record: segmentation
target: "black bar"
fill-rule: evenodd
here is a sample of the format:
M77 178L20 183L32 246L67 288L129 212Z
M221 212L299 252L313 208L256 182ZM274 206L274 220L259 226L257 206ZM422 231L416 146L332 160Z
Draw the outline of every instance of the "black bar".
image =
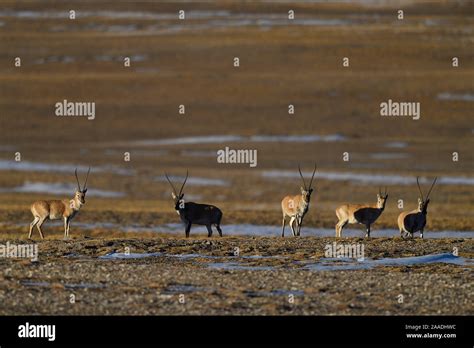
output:
M147 343L174 344L206 344L219 343L218 337L226 338L227 343L240 344L286 344L291 345L309 343L316 343L354 345L393 345L406 344L420 346L430 346L443 345L472 347L473 337L473 317L449 316L378 316L356 317L349 316L301 317L258 317L254 316L226 317L197 316L135 317L114 316L110 317L98 316L48 316L44 317L34 316L9 316L0 318L0 344L2 348L17 344L28 345L86 344L115 345L121 344L134 345ZM39 325L55 324L55 342L49 342L47 338L18 338L19 326L27 323ZM456 338L407 338L407 334L456 333ZM456 325L453 329L445 325ZM412 329L406 329L408 324Z

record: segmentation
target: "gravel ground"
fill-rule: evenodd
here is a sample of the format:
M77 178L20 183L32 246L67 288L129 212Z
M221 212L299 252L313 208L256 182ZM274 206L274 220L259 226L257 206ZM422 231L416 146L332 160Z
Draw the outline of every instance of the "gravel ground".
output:
M317 238L309 237L295 238L227 237L216 239L185 239L162 236L151 239L95 239L53 240L38 242L39 260L1 258L0 295L2 302L0 315L50 314L103 315L184 315L377 315L453 314L474 315L472 277L473 266L436 263L407 266L381 266L370 269L325 271L303 270L304 265L321 262L326 245L334 242L334 238ZM363 243L366 259L419 256L452 252L456 247L461 257L472 258L474 254L474 242L470 239L442 239L402 241L398 238L375 238L369 241L358 238L347 238L339 243ZM157 253L154 257L127 259L102 259L101 256L127 252L133 253ZM27 243L24 239L8 243Z

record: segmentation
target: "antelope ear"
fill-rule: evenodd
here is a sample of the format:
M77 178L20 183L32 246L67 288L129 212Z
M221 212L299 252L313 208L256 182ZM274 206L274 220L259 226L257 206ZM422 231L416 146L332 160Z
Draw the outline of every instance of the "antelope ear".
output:
M173 199L176 199L176 194L175 196L174 192L171 193Z
M303 187L300 187L301 192L304 192L305 191Z
M184 194L181 194L179 198L179 200L182 200L184 196Z
M84 195L86 193L88 189L87 188L83 190Z

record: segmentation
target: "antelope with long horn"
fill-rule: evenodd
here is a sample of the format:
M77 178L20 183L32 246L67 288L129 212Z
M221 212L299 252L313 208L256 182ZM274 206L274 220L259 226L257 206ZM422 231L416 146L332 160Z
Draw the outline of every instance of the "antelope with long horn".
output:
M398 217L398 225L400 233L402 238L405 238L405 236L410 236L413 238L414 233L420 231L420 238L423 238L423 234L426 223L427 209L430 201L429 196L437 180L437 176L434 180L425 198L423 194L419 183L419 179L417 176L417 185L420 193L420 197L418 199L418 208L412 211L406 212L402 212Z
M301 193L300 195L290 196L286 196L282 199L281 204L283 217L282 226L282 237L284 237L284 233L286 220L287 215L290 218L289 225L291 229L294 236L300 236L301 227L302 225L303 219L307 212L309 208L310 199L313 191L312 184L317 167L315 162L314 170L310 181L309 186L307 186L299 165L298 166L299 173L301 177L303 184L302 188L300 186ZM296 231L294 226L296 222Z
M64 238L69 238L70 224L71 221L85 203L85 197L87 190L87 182L90 171L90 166L83 187L81 190L77 173L77 168L75 171L75 175L77 183L77 189L73 198L74 199L54 200L42 200L34 202L31 206L30 209L34 219L30 224L28 239L31 238L34 226L36 226L39 232L41 239L45 239L41 227L46 220L56 220L63 219L64 223Z
M336 225L336 237L341 237L343 228L348 224L353 224L358 223L366 226L366 237L370 239L370 227L378 218L384 210L387 198L388 198L387 189L385 188L383 195L379 187L379 192L377 196L377 201L375 205L365 204L346 204L339 206L336 210L336 214L338 218L338 221Z
M178 194L173 184L165 172L165 176L173 191L172 195L174 202L176 211L185 225L185 233L186 237L189 237L191 228L193 224L206 226L208 231L208 237L212 237L212 225L215 226L220 236L222 237L222 231L220 226L223 214L221 210L215 206L206 204L200 204L192 202L185 202L184 199L183 189L186 183L188 176L188 170L185 179Z

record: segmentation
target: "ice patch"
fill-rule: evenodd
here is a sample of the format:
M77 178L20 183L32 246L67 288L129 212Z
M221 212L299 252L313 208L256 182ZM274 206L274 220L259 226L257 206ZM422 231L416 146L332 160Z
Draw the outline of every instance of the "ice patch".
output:
M230 182L226 180L220 179L215 179L199 177L189 177L186 182L186 185L197 186L229 186ZM170 176L170 180L173 182L177 182L179 183L184 181L185 177L177 176ZM165 178L161 176L156 178L157 181L163 182L167 182L166 178Z
M37 162L23 161L4 160L0 159L0 170L27 171L36 172L51 172L70 173L74 173L74 171L77 167L78 172L88 172L89 167L80 165L62 164L58 164ZM120 175L133 175L134 171L129 169L114 167L116 166L101 166L92 168L91 172L109 172Z
M245 143L252 142L271 143L275 142L279 143L283 142L296 143L327 142L334 142L345 141L347 138L339 134L334 134L330 135L256 135L247 137L236 135L228 135L220 136L216 135L184 137L152 140L135 141L128 143L133 146L154 146L177 145L208 144L221 143Z
M316 271L354 270L369 269L379 266L409 266L439 263L452 264L462 266L474 266L473 260L461 257L455 256L449 253L444 253L442 254L434 254L414 257L392 258L385 258L373 260L369 259L364 259L363 261L359 261L352 259L337 259L339 258L329 259L325 258L320 260L316 263L308 264L302 268L305 269Z
M388 142L384 144L385 147L390 148L406 148L408 145L408 143L399 141L394 141L392 142Z
M370 158L378 160L383 160L400 159L404 159L410 157L408 154L404 153L372 153L371 155L370 153Z
M63 194L72 195L75 191L78 188L74 185L63 183L53 183L35 182L31 182L27 181L21 186L10 188L0 188L0 192L30 193L47 193L53 195L58 195ZM99 197L110 198L121 197L125 196L125 194L118 192L102 190L93 188L87 191L87 196L92 197Z
M152 257L158 257L163 256L163 253L158 252L156 253L117 253L113 252L99 257L99 259L109 260L120 259L138 259Z
M216 263L211 263L207 264L207 267L212 269L231 270L239 270L260 271L265 271L274 270L274 267L270 266L254 266L246 265L241 263L233 262L220 262Z
M316 179L321 179L333 181L343 181L358 182L366 184L381 184L404 185L416 185L416 178L411 176L405 176L390 174L366 174L350 172L332 172L318 171L315 176ZM445 176L438 178L437 184L440 185L474 185L474 177L461 177ZM266 170L268 171L263 171L261 175L265 178L274 179L294 179L300 177L298 172L282 170ZM420 184L431 184L431 182L428 178L420 177ZM312 173L306 172L308 173L303 173L304 176L311 176Z
M465 101L470 102L474 101L474 94L464 93L455 93L445 92L437 95L437 99L441 100L456 101Z

